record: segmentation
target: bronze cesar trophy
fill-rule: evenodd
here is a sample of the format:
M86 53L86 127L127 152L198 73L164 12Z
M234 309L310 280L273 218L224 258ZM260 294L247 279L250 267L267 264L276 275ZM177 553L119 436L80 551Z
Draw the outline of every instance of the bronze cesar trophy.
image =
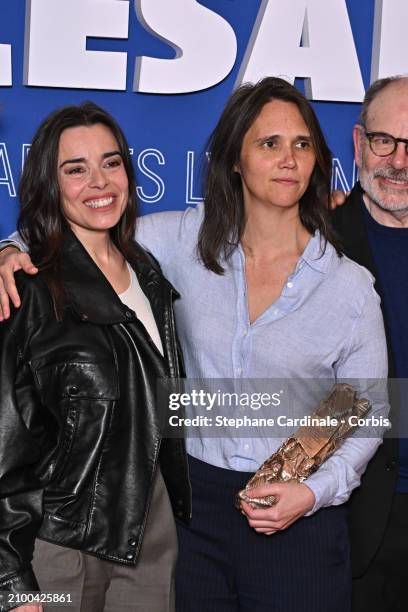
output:
M247 493L250 489L274 482L283 482L294 480L301 482L318 469L322 464L342 443L345 438L357 427L354 423L358 418L363 418L369 412L371 405L367 399L358 399L356 392L352 386L348 384L339 383L334 385L328 397L320 402L319 406L310 418L311 425L300 427L294 434L287 438L277 451L265 461L246 485L236 496L236 505L238 509L242 499L258 509L272 506L276 500L273 495L260 498L248 497ZM357 419L349 419L356 416Z

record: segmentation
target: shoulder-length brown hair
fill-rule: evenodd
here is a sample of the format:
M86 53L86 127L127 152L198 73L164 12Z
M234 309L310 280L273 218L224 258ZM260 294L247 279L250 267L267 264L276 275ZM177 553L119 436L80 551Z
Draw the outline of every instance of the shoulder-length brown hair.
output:
M328 206L331 179L332 157L313 109L301 92L281 78L268 77L255 84L245 84L237 89L230 98L208 142L209 160L205 186L205 197L204 218L200 231L198 242L198 253L205 266L210 270L218 274L223 274L224 270L220 262L229 258L241 239L244 229L245 219L241 177L234 169L239 163L243 139L265 104L273 100L281 100L295 104L309 129L316 160L308 188L300 200L299 214L302 224L312 233L318 229L326 242L330 241L340 254L340 247L330 221Z
M60 138L63 131L69 128L102 124L108 128L116 140L128 179L129 196L126 208L120 220L110 231L112 239L127 259L132 256L137 210L137 204L134 171L127 142L122 130L113 117L102 108L91 102L85 102L79 105L66 106L52 113L42 122L34 136L24 167L19 187L20 211L17 226L19 232L28 246L34 262L44 272L51 291L56 312L60 315L63 302L63 293L60 274L61 257L64 231L69 227L63 213L58 176L58 153Z

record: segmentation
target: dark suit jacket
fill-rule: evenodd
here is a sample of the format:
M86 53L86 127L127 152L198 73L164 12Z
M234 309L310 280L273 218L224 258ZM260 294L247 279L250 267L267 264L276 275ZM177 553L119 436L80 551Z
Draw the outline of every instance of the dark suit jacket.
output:
M373 558L381 542L388 520L398 472L398 440L394 438L386 438L374 457L370 462L362 479L362 484L352 495L349 503L350 513L349 521L353 577L359 577L364 574ZM335 226L339 234L346 255L358 263L366 267L376 277L376 271L371 253L363 217L363 192L358 182L350 194L345 204L337 208L333 214ZM389 363L389 378L394 377L393 359L389 337L389 332L386 324L386 329ZM390 400L395 410L395 400L393 396ZM376 290L381 295L377 285Z

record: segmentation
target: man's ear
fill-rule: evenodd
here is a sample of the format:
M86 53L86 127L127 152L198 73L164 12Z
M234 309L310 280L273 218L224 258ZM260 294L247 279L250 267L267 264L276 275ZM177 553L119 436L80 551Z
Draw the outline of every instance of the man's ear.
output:
M362 133L363 127L357 123L353 128L353 132L354 154L354 159L358 168L360 168L361 163L362 145Z

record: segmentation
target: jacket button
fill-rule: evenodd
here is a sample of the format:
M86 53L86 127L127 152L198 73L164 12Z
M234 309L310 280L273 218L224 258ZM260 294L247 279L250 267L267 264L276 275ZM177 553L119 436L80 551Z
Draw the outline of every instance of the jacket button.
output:
M177 503L179 506L183 506L183 499L179 499L178 498Z
M128 545L134 547L136 547L137 543L136 539L132 538L131 537L128 541Z
M88 315L84 314L81 315L81 320L85 321L88 320Z
M183 511L179 511L176 513L178 517L182 518L184 516L184 512Z
M133 316L132 312L128 311L126 311L125 314L126 318L131 319Z
M68 390L71 395L76 395L80 392L79 391L78 387L74 386L70 386Z
M133 553L129 552L126 555L126 559L129 560L133 560Z
M386 464L385 469L387 472L394 471L396 467L397 462L395 461L397 460L391 460Z

